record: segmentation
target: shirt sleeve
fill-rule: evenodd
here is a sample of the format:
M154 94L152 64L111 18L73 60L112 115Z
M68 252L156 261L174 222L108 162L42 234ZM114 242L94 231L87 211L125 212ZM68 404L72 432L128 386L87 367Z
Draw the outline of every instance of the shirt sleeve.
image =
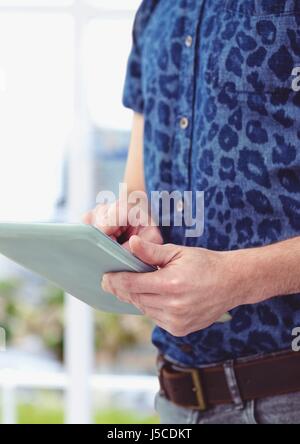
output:
M155 7L159 0L143 0L136 14L133 27L132 36L132 47L129 56L127 66L123 95L123 105L128 108L132 109L134 111L142 114L144 109L144 103L142 87L142 65L143 43L143 39L146 27L153 12Z

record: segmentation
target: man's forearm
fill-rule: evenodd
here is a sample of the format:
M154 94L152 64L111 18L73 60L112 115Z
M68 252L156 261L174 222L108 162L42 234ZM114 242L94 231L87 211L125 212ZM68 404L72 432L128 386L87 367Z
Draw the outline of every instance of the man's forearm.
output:
M241 250L235 252L235 266L233 272L238 273L238 278L243 294L241 304L256 303L278 295L286 295L300 292L300 237L296 237L291 239L263 247Z
M145 191L144 177L143 148L144 119L142 115L135 113L134 112L130 144L129 149L125 173L124 177L124 181L127 185L128 189L128 193L135 191Z

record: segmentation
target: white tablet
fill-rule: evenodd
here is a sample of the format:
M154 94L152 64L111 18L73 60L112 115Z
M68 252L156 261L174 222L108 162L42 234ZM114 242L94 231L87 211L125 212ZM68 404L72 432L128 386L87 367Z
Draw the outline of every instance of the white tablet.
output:
M94 227L82 224L0 223L0 253L21 265L44 277L74 296L96 309L111 312L131 314L141 314L133 305L121 302L114 296L102 290L100 284L103 273L120 271L141 272L150 272L155 270L153 266L146 265L117 243Z

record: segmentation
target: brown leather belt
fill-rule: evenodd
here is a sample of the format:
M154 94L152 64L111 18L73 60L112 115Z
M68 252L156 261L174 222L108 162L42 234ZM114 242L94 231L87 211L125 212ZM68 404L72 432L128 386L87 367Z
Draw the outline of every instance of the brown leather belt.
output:
M177 405L193 409L204 410L215 405L232 403L233 399L226 376L224 364L200 368L187 368L176 365L159 355L158 359L159 377L161 390L167 398ZM232 368L234 372L241 400L245 401L257 399L300 391L300 352L285 351L279 353L261 356L247 360L234 361Z

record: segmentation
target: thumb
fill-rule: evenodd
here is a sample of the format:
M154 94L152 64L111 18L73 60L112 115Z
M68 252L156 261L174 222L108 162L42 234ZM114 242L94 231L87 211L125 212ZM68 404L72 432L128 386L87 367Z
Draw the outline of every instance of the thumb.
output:
M162 267L168 264L172 260L176 253L176 248L172 246L168 245L161 245L150 242L144 240L138 236L135 235L130 237L129 243L130 249L133 254L145 263Z
M90 211L85 213L82 216L82 222L85 224L91 224L92 222L92 212Z

